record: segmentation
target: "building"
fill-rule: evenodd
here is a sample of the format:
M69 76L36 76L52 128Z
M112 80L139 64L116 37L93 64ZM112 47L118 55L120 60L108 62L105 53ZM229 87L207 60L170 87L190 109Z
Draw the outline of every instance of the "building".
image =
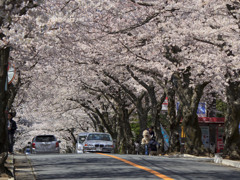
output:
M211 117L198 117L199 126L200 126L202 133L202 139L203 145L207 148L211 148L214 146L215 151L213 152L218 153L219 153L223 151L224 145L224 126L225 118Z

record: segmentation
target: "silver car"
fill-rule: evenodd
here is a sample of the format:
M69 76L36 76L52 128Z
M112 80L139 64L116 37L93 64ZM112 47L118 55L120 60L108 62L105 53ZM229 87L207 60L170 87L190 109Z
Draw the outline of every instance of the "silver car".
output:
M77 138L76 149L76 153L83 153L83 151L84 141L85 141L88 134L87 132L82 132L84 133L79 133Z
M31 151L33 154L42 153L58 153L60 152L59 143L62 141L57 141L56 137L53 135L38 135L33 138L31 145Z
M114 151L114 143L112 138L110 134L108 133L104 133L94 132L92 133L88 133L86 140L84 142L84 147L83 145L84 152L104 152L113 153Z

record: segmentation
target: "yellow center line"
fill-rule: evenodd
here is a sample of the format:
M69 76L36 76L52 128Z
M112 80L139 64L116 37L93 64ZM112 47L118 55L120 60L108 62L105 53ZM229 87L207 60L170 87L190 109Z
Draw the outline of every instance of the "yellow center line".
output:
M148 168L134 163L124 159L120 158L116 156L110 155L109 154L97 153L98 154L108 156L119 160L131 165L140 169L142 169L151 173L158 177L163 179L166 180L175 180L165 175L153 170Z

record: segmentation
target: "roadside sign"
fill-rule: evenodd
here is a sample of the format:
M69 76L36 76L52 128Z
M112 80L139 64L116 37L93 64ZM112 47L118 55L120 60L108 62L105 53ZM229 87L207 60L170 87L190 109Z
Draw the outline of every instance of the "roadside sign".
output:
M206 109L207 104L204 102L200 102L198 105L197 113L198 117L206 117L207 115L207 107ZM176 111L178 111L180 103L178 101L176 104Z
M183 126L181 126L181 138L185 138L186 136L186 134L185 134Z
M8 65L8 70L7 73L8 71L7 77L8 75L8 84L11 84L15 77L16 73L15 66L9 62Z
M206 103L204 102L200 102L198 106L197 113L198 117L206 117L207 114L206 109Z
M163 111L167 111L168 109L168 98L167 96L162 104L162 109Z
M169 143L170 145L169 140L169 136L163 126L161 124L161 130L164 140L164 149L166 152L169 147Z
M210 146L209 141L209 126L200 126L202 134L202 138L201 136L204 147L209 148L209 144Z

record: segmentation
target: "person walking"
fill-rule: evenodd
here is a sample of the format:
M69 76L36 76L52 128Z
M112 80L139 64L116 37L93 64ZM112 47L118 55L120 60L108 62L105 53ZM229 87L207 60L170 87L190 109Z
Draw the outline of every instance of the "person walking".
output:
M156 141L154 136L153 136L149 143L149 155L154 156L158 155L157 154L157 148L158 144L157 141Z
M148 145L151 138L151 137L148 130L144 130L143 133L143 137L141 143L143 146L144 144L145 154L145 155L149 155L149 149Z
M15 114L13 112L9 112L8 115L8 137L9 143L8 141L9 153L12 154L13 154L14 138L14 135L17 128L16 122L13 120L13 118Z
M153 129L154 129L152 125L150 128L148 128L149 133L152 139L154 137L155 139L155 133Z

